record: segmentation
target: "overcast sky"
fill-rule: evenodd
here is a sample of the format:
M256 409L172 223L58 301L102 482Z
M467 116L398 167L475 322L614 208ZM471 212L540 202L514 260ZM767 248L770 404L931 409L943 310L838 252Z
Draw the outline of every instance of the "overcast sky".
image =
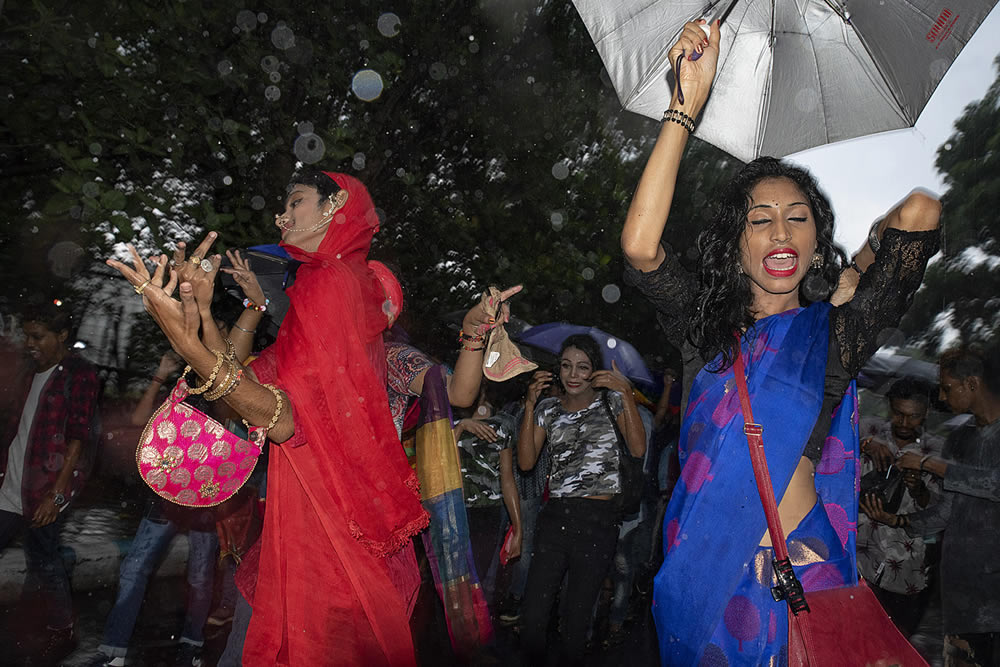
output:
M937 149L952 134L953 124L968 103L981 99L997 75L992 62L1000 50L1000 6L996 6L946 74L920 116L914 129L900 130L825 146L792 155L788 159L808 166L832 201L837 219L837 240L852 254L863 242L871 222L882 215L918 185L941 195L945 187L934 165Z

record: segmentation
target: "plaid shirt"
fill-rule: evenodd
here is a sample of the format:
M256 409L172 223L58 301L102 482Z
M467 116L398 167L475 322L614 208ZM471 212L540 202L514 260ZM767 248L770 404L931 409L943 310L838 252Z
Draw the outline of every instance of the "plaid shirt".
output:
M52 490L64 463L70 441L79 439L84 448L70 483L70 489L64 491L68 498L76 495L81 489L85 480L84 461L88 459L86 448L94 446L92 429L98 397L98 382L94 367L81 357L70 352L56 368L40 394L29 437L22 480L22 511L24 516L31 517L47 494ZM17 432L21 416L34 375L34 367L28 367L19 373L12 387L2 387L4 413L3 434L0 440L0 485L6 474L9 448Z

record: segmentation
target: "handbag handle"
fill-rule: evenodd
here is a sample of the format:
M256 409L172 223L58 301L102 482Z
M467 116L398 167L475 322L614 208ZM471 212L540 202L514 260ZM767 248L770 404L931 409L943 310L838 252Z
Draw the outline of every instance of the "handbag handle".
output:
M774 553L774 568L778 584L772 588L772 594L777 601L786 599L793 614L809 610L801 584L794 573L789 559L785 537L780 521L772 484L767 465L762 436L762 426L754 421L745 375L745 369L742 358L741 347L737 341L733 367L744 420L744 432L748 441L750 457L758 491L765 515Z

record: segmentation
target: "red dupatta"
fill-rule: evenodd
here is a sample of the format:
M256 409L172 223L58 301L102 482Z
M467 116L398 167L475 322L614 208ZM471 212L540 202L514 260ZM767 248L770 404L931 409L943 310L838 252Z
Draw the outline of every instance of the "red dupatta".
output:
M316 253L285 245L292 257L303 263L288 294L291 304L274 345L279 387L287 393L294 408L296 435L305 436L302 447L272 446L268 483L268 503L252 621L244 657L246 664L310 664L339 643L341 653L349 642L371 634L374 641L357 642L355 662L401 664L413 662L406 603L395 586L389 559L429 522L421 506L417 479L400 446L388 406L381 332L387 327L386 293L365 260L372 237L378 229L378 218L364 184L350 176L326 172L348 195L347 203L336 214Z

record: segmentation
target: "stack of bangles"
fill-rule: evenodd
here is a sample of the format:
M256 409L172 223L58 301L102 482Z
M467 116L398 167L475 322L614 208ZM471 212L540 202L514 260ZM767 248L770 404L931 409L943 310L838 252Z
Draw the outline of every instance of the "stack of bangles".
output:
M214 350L216 357L216 363L205 383L199 387L190 387L189 392L194 395L203 394L206 401L214 401L225 397L233 392L241 382L243 375L243 369L235 359L235 347L229 339L225 339L227 349L225 353ZM226 373L216 386L215 384L224 365L226 369ZM184 371L185 376L190 370L190 365Z
M244 298L243 303L244 307L248 309L254 310L261 313L266 312L268 306L270 302L269 298L265 298L264 303L265 304L259 305L253 301L248 298Z
M477 336L473 335L469 335L460 330L459 335L459 341L461 345L461 349L465 351L476 352L485 350L485 335L481 335Z
M663 120L673 122L680 125L690 133L693 133L695 129L694 119L690 116L682 111L674 109L667 109L664 113Z

